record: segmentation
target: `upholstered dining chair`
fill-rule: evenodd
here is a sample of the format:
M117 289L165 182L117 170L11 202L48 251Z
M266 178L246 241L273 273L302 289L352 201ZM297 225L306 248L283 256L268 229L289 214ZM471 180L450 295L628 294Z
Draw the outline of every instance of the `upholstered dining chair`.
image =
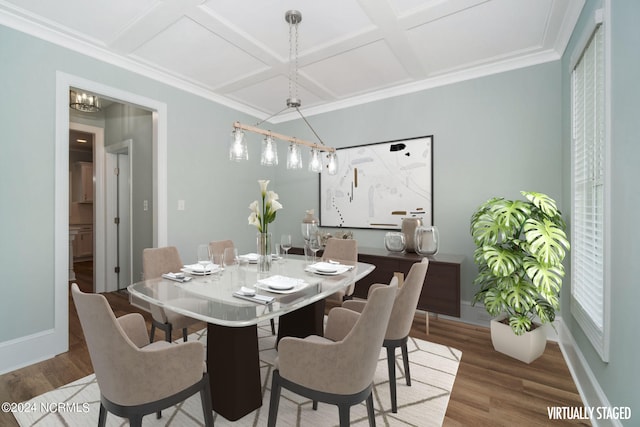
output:
M356 265L358 257L357 241L354 239L346 239L328 238L323 252L322 259L324 261L337 261L346 265ZM355 287L355 282L346 288L327 297L327 299L333 300L340 303L353 294Z
M295 393L313 400L315 410L318 401L336 405L339 409L339 426L348 426L350 421L350 407L366 399L367 410L370 426L375 425L372 391L373 381L379 354L391 312L397 288L392 286L386 286L372 292L364 309L361 314L341 307L334 308L329 313L325 330L325 337L313 336L305 338L284 337L279 341L276 368L273 372L268 422L268 427L275 427L281 391L283 387Z
M411 380L407 344L409 334L422 288L426 275L429 261L424 257L421 262L413 263L402 287L398 290L395 300L383 344L387 352L387 359L390 382L390 394L393 413L397 413L396 369L395 364L395 348L400 347L401 349L405 374L406 384L411 387ZM366 301L354 300L348 300L343 303L342 307L356 311L362 312L366 306ZM369 289L370 293L380 287L387 286L382 284L374 284ZM391 280L390 285L397 285L398 279L394 276Z
M234 248L235 246L233 241L231 240L221 240L219 241L211 241L209 244L209 249L210 253L219 254L224 254L224 250L227 248Z
M169 246L158 248L147 248L143 250L143 272L145 280L156 278L170 272L178 272L184 267L178 251L176 247ZM194 319L156 305L150 304L149 308L152 315L152 322L150 334L150 341L153 342L156 328L159 328L165 332L165 340L171 343L172 337L172 333L174 329L182 329L183 341L187 341L187 328L200 321Z
M100 294L82 293L75 282L72 286L72 295L85 338L100 391L100 407L98 425L105 427L107 412L129 419L130 426L141 426L143 416L156 412L159 418L161 410L177 404L199 392L203 408L205 426L213 426L213 419L209 377L205 370L205 353L203 344L199 342L190 342L174 344L163 341L150 343L144 319L140 313L132 313L116 318L105 297Z

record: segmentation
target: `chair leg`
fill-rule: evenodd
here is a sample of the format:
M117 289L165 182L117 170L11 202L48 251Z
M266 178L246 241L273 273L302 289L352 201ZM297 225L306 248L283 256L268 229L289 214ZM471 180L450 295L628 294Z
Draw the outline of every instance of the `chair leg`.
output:
M98 427L105 427L106 423L107 412L103 404L101 402L99 410L99 414Z
M338 405L339 413L339 426L342 427L349 427L350 423L350 405L346 404L340 404Z
M187 329L186 327L182 329L183 335L183 341L185 342L189 341L188 340L187 336L188 337Z
M152 322L150 333L150 342L152 343L154 340L156 327L154 323Z
M392 413L397 413L396 385L395 359L395 347L388 346L390 347L386 347L387 351L387 358L389 375L390 395L392 407Z
M376 424L375 419L375 415L373 403L373 393L370 393L366 400L367 412L368 416L369 424L370 427L375 427Z
M313 400L312 408L313 410L317 410L318 406L318 402L317 400Z
M274 319L270 319L270 320L272 335L276 335L276 332Z
M276 427L276 422L281 390L279 371L273 371L269 411L268 418L268 427Z
M132 415L129 417L129 421L130 427L142 427L142 415L136 414L137 415Z
M409 363L407 346L406 342L404 343L403 343L401 347L403 360L404 367L406 380L406 384L411 387L411 380Z
M165 339L167 342L171 342L172 340L172 324L170 323L166 323L165 335Z
M208 377L203 383L203 387L200 393L202 404L205 427L214 427L211 393L210 384L208 374L204 375Z

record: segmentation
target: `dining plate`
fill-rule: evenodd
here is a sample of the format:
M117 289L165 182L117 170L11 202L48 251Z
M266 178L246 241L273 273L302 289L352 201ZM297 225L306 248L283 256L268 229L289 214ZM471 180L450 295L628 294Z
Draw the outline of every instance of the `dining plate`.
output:
M277 275L259 280L256 284L257 288L271 292L278 293L288 293L295 292L305 287L307 283L300 279Z

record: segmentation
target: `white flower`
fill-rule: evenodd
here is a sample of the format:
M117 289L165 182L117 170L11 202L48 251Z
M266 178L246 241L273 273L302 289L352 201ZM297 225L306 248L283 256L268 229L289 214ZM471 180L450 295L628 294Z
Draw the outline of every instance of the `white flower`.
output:
M267 191L267 187L270 181L268 180L258 180L261 191L261 196L262 204L257 200L251 203L249 206L251 213L248 219L249 224L256 226L259 232L265 233L267 232L268 224L274 221L276 217L276 211L283 208L282 204L278 201L279 195L273 191Z
M265 193L266 195L267 187L270 181L268 180L258 180L259 186L260 184L261 192L262 196L264 197Z

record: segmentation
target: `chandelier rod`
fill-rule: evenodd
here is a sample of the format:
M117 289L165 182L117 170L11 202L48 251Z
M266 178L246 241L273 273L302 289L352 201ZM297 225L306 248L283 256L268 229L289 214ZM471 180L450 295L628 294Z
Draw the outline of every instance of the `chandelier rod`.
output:
M325 145L312 142L278 133L268 130L264 130L255 126L243 124L236 120L233 125L234 128L256 133L261 135L268 136L288 142L313 148L320 151L324 151L334 153L337 149Z

